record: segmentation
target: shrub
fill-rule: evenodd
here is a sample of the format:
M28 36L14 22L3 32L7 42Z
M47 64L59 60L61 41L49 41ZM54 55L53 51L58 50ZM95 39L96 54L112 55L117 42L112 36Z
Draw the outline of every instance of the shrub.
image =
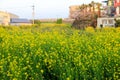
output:
M62 18L59 19L58 18L56 23L58 24L62 24Z
M35 20L34 22L35 24L40 25L41 24L40 20Z
M115 27L120 27L120 20L116 20L115 18Z

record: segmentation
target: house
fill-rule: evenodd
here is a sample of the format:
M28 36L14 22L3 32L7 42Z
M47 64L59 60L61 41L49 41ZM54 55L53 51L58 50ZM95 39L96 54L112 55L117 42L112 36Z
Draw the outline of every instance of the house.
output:
M0 11L0 25L8 25L10 22L10 18L9 13Z
M13 18L18 18L20 17L14 14L2 11L0 11L0 25L9 25L10 23L10 19Z
M19 16L15 14L11 13L9 13L10 18L19 18Z
M31 21L27 19L15 18L11 18L10 21L10 25L16 25L14 26L25 25L32 25Z
M0 11L0 25L31 25L31 21L27 19L22 19L18 17L20 16L15 15L15 14L2 11Z

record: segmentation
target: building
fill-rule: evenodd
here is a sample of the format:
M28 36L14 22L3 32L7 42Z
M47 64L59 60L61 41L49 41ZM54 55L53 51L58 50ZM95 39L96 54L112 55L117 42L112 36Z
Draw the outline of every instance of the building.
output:
M107 16L102 17L97 19L97 26L100 27L100 25L103 25L103 27L109 27L107 26L112 27L116 26L115 25L115 20L113 19L120 19L120 0L106 0L108 1L104 1L107 5L106 4L107 8L106 10L107 12Z
M120 16L120 0L114 0L114 6L116 10L116 16Z
M114 4L114 0L108 0L107 6L108 5L109 6L113 6Z
M10 19L10 25L16 25L14 26L25 25L32 25L31 21L27 19L14 18Z
M103 18L98 18L97 21L97 27L100 27L102 24L102 27L114 27L115 25L115 20L114 19L116 18L112 17L101 17Z
M15 14L11 13L9 13L10 18L19 18L19 16Z
M10 19L13 18L19 18L17 15L10 13L2 11L0 11L0 25L9 25L10 23Z
M0 11L0 25L9 25L10 21L10 17L8 13L6 12L4 12Z
M120 16L120 0L109 0L105 1L102 1L107 4L108 5L106 5L108 9L107 8L108 12L109 13L114 13L112 12L115 11L114 14L114 16ZM112 9L114 8L114 10Z
M21 25L31 25L32 24L30 20L26 19L22 19L18 17L20 16L14 15L16 14L6 12L0 11L0 25L18 25L16 26Z

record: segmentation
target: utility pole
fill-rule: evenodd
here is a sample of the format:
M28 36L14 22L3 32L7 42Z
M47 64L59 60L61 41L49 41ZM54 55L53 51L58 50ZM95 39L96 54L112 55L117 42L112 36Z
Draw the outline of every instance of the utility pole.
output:
M34 25L34 21L35 13L35 6L33 4L32 8L33 12L32 13L32 18L33 18L32 22Z

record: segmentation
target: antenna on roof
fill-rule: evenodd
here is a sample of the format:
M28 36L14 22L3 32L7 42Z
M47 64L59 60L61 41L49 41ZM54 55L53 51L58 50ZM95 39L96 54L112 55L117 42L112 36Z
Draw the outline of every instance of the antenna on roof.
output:
M35 6L33 4L32 8L33 12L32 13L32 18L33 18L32 22L34 25L34 21L35 13Z

